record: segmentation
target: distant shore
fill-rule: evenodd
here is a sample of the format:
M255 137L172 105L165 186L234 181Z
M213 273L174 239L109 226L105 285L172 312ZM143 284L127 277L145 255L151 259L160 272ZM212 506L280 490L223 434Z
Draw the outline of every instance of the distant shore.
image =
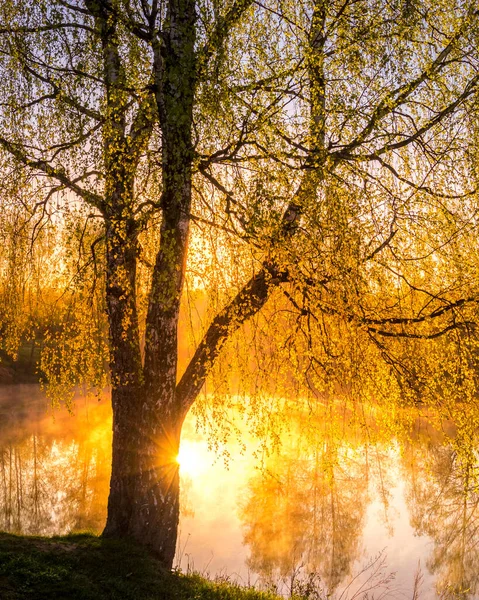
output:
M25 342L20 347L16 358L13 358L5 352L0 350L0 385L31 383L38 383L40 379L39 369L40 347L32 342Z

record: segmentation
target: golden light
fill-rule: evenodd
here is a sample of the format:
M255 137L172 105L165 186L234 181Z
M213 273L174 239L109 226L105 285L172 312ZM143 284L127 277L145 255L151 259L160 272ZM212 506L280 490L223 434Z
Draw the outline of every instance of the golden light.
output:
M207 468L207 461L203 450L200 446L200 444L189 442L186 440L181 443L179 453L176 459L180 467L180 473L188 474L192 476L197 475L202 472Z

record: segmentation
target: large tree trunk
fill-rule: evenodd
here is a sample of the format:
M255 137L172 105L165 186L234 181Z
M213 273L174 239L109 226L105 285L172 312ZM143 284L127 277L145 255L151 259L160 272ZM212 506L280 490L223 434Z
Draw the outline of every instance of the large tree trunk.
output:
M180 424L169 421L163 415L153 420L142 420L139 443L136 448L139 467L135 483L133 501L133 512L130 519L129 535L152 552L167 569L172 567L175 554L179 519L179 466L177 460L181 428ZM150 399L146 399L144 404L148 407ZM152 414L149 410L146 414Z
M157 557L166 568L172 568L175 553L179 515L179 466L177 460L181 427L176 423L168 423L164 417L153 419L143 418L139 419L138 415L152 415L148 408L151 404L151 399L142 394L127 396L124 390L113 389L112 394L114 427L113 436L113 453L111 485L108 506L108 521L103 535L110 537L130 538L144 546ZM139 413L133 416L130 411L133 406L137 406Z
M149 399L145 397L142 390L113 388L112 393L113 417L113 453L111 482L108 506L108 519L103 535L107 537L129 538L148 548L161 562L166 568L171 568L175 553L179 514L179 478L177 458L179 448L180 426L175 423L169 424L163 419L148 420L142 419L139 423L138 412L131 414L136 410L142 412L142 408L149 405Z
M107 523L103 534L108 537L130 538L149 548L166 567L171 567L174 559L179 513L179 485L177 456L179 448L180 425L175 417L158 406L158 396L147 389L144 384L137 322L135 288L136 282L136 231L129 231L128 222L107 222L107 305L110 327L113 428L113 445L112 468Z
M177 460L181 428L184 416L176 395L179 309L185 271L191 204L191 170L193 151L191 138L195 75L195 13L193 0L172 0L169 5L162 41L155 49L156 97L162 135L162 192L161 196L162 218L160 247L153 271L146 325L144 368L135 359L134 364L125 364L125 354L130 352L124 329L130 324L131 306L120 307L113 296L109 303L112 356L113 454L111 487L105 535L129 537L139 542L157 556L165 567L171 568L174 560L179 517L179 477ZM134 297L134 284L124 294ZM113 252L108 249L108 260L114 262ZM123 317L116 316L116 312L122 310Z
M143 392L142 379L142 371L135 297L136 273L136 242L132 242L123 222L110 221L106 223L107 276L106 281L106 296L110 330L110 363L112 394L113 432L112 472L108 508L108 517L105 534L112 535L121 535L127 532L132 511L134 488L134 480L138 471L137 447L139 432L135 426Z

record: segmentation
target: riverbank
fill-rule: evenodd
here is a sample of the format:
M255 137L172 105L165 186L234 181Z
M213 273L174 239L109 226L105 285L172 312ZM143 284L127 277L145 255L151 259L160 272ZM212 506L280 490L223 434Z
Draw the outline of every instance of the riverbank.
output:
M49 538L20 536L0 533L0 599L8 600L201 600L275 600L275 596L249 589L230 583L209 581L197 575L187 575L163 571L156 561L138 547L85 534Z

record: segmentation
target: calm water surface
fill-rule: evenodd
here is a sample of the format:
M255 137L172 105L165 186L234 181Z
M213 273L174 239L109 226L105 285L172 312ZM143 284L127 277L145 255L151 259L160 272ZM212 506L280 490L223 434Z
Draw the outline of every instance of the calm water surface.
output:
M439 436L421 429L406 443L393 439L373 443L362 436L342 434L338 439L320 432L307 436L299 420L284 437L280 453L264 458L262 470L257 455L258 442L244 434L247 450L241 454L239 442L229 444L229 467L208 448L208 440L195 430L194 418L187 418L181 448L182 508L177 563L183 570L193 569L212 576L223 574L245 583L277 588L284 593L307 585L308 580L344 599L362 596L359 587L377 585L394 571L395 579L382 584L388 598L411 598L415 573L420 569L422 580L420 598L479 598L479 495L471 486L466 473L459 469L453 448L441 442ZM19 533L49 535L84 529L100 531L105 521L111 451L111 413L108 401L78 398L72 415L62 408L52 412L38 386L0 386L0 529Z

